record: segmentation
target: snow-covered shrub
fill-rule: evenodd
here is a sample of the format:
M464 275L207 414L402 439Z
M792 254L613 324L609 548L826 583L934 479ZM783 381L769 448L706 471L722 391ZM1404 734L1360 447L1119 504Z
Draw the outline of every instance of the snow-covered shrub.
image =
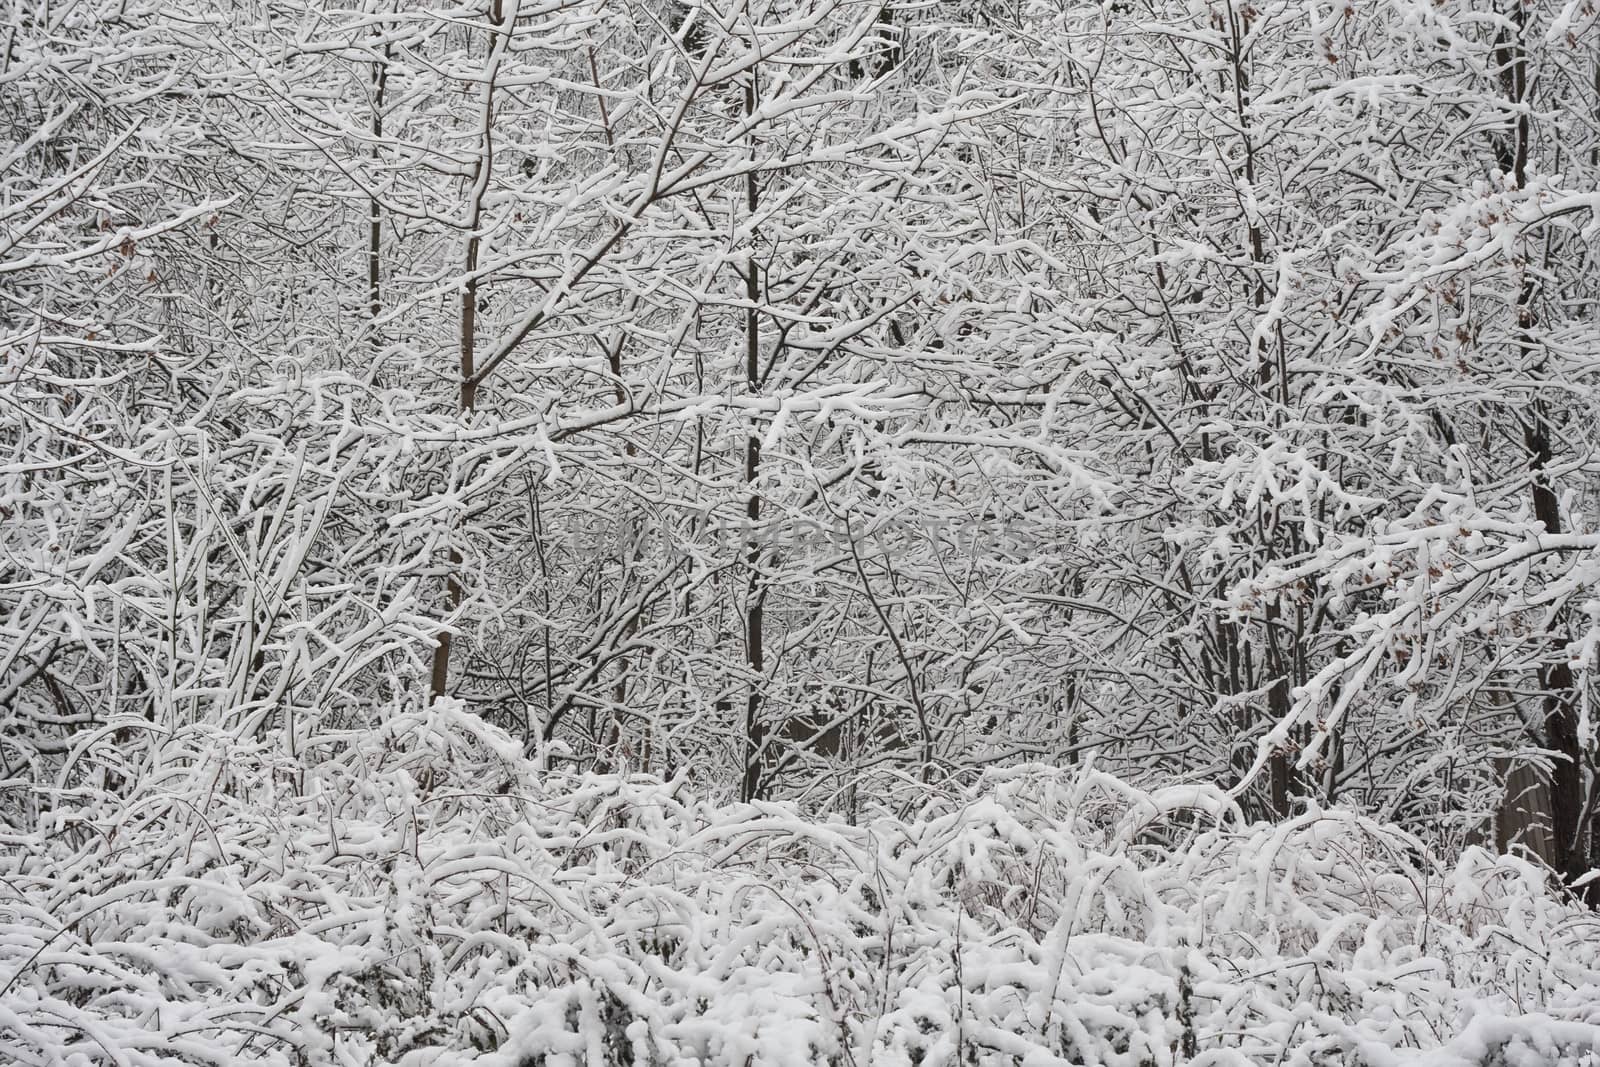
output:
M1600 922L1552 893L1531 864L1474 850L1449 869L1429 861L1417 841L1345 811L1310 812L1276 826L1240 824L1225 797L1204 786L1146 794L1092 769L999 771L966 795L933 797L917 819L878 818L859 826L803 819L785 805L713 806L687 794L681 780L539 775L512 739L446 701L372 726L310 737L295 754L198 725L151 742L141 786L128 797L62 788L35 800L43 811L33 832L7 834L0 864L0 1062L22 1064L542 1065L587 1064L1076 1064L1139 1067L1173 1064L1600 1064Z

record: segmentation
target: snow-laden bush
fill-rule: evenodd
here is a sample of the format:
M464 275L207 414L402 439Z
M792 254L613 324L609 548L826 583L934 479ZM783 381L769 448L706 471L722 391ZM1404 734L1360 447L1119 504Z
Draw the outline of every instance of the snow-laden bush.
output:
M125 763L146 763L141 787L126 797L59 784L29 832L7 832L0 868L0 1062L11 1064L557 1065L562 1064L1063 1064L1600 1065L1600 922L1551 893L1536 867L1474 850L1444 869L1405 836L1345 811L1311 812L1277 826L1241 826L1225 797L1203 786L1146 794L1091 769L1024 768L995 774L966 796L935 797L914 822L884 817L862 826L804 820L782 805L713 806L655 779L542 777L508 737L447 703L360 731L321 735L292 754L198 726L167 737L107 731Z

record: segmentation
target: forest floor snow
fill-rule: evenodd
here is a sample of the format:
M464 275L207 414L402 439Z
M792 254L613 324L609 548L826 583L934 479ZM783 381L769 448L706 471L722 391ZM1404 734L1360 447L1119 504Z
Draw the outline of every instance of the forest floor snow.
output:
M859 825L807 818L780 804L718 805L694 798L683 781L541 774L508 736L447 702L364 729L318 735L294 754L199 726L140 745L108 730L97 745L119 744L132 788L11 789L0 851L0 1064L519 1067L578 1065L1087 1065L1093 1067L1600 1065L1600 917L1554 894L1536 866L1476 849L1443 866L1406 835L1343 810L1310 812L1276 825L1241 824L1225 796L1203 786L1145 792L1089 768L1003 770L905 820L883 815Z

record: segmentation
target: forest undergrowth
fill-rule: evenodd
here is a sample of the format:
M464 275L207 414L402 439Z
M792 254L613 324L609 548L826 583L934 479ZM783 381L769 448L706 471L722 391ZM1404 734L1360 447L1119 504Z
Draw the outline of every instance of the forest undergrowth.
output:
M686 781L542 771L512 738L447 700L341 731L312 731L298 752L201 725L162 733L114 722L82 742L53 788L6 794L7 816L35 833L6 832L0 858L0 1062L22 1065L309 1064L510 1067L598 1064L807 1065L813 1064L1354 1065L1600 1065L1600 917L1556 894L1535 864L1470 848L1451 866L1434 860L1418 840L1348 810L1309 810L1277 825L1243 823L1226 794L1204 784L1143 792L1091 766L1006 768L905 818L885 813L853 825L776 803L719 804L691 796Z

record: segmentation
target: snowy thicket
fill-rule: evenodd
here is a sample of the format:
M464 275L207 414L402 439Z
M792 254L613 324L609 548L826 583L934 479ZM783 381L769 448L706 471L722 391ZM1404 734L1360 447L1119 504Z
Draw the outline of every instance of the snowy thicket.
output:
M666 1064L1495 1065L1600 1064L1600 924L1574 898L1600 889L1600 9L1578 0L0 0L0 1064Z
M1600 1064L1600 919L1549 894L1540 869L1475 849L1440 865L1413 839L1345 810L1311 811L1277 825L1241 823L1231 802L1206 786L1143 792L1099 771L1026 767L992 773L978 790L941 796L912 818L806 819L784 804L708 806L673 781L541 773L509 736L445 701L427 713L402 714L312 736L298 756L201 725L166 731L114 723L85 740L73 763L93 762L113 746L145 772L129 797L90 787L86 775L29 799L48 808L35 835L6 834L0 869L0 1061L19 1064L499 1064L871 1064L1280 1065L1588 1065Z
M127 714L170 728L204 723L296 750L298 723L450 695L572 772L690 773L698 792L855 812L863 795L968 787L989 767L1099 755L1101 766L1144 787L1199 781L1231 790L1251 819L1344 802L1454 855L1502 830L1575 880L1595 866L1600 456L1600 140L1596 10L1588 0L1117 0L1102 4L829 0L465 0L440 6L316 0L0 0L0 778L48 784L89 731Z

